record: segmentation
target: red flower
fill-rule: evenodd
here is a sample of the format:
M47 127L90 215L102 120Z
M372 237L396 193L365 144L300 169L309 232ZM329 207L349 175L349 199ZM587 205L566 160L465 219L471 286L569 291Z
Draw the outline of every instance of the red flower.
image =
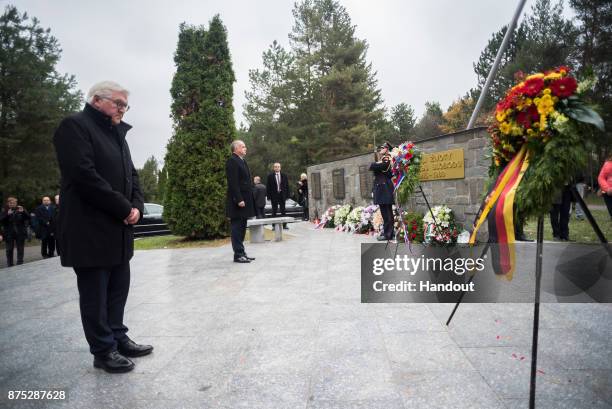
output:
M517 115L517 122L521 125L526 129L530 129L532 122L539 121L539 115L537 109L535 105L531 105L524 111L519 112Z
M544 85L544 80L541 78L532 78L524 82L526 83L524 85L520 90L520 92L530 97L534 97L538 95L539 92L543 89Z
M561 98L566 98L572 95L575 91L577 87L577 81L572 77L564 77L551 82L550 86L551 92L554 95Z

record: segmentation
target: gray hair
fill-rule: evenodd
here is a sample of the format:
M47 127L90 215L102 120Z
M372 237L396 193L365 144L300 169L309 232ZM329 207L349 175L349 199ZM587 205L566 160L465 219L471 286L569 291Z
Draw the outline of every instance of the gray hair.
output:
M88 92L87 97L87 102L93 103L94 97L97 96L111 97L113 92L118 92L124 94L127 98L129 95L129 91L117 83L112 81L103 81L97 83L92 86Z
M239 144L243 144L245 143L241 140L234 140L231 144L231 152L234 153Z

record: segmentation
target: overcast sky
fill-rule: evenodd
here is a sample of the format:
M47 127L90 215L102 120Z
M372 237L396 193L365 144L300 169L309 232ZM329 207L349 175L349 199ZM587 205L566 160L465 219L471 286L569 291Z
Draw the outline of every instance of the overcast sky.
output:
M75 75L80 89L85 93L93 83L106 79L116 80L131 91L130 101L131 109L123 119L134 126L128 138L135 164L139 168L151 154L163 161L166 144L172 132L169 89L174 71L173 55L177 44L178 26L182 22L198 25L206 24L218 12L227 29L230 49L237 80L234 87L234 101L237 127L243 120L244 91L249 89L248 70L261 67L261 54L275 39L286 47L293 22L292 13L293 1L281 0L217 0L161 1L157 0L103 1L65 0L0 0L0 5L12 4L38 18L43 27L49 27L63 49L58 71ZM367 59L373 63L385 105L389 107L402 102L412 105L419 116L426 101L439 101L444 109L477 83L472 65L492 34L510 21L519 0L431 0L413 1L399 0L377 1L341 0L357 28L357 37L368 40L369 48ZM524 12L536 1L528 0Z

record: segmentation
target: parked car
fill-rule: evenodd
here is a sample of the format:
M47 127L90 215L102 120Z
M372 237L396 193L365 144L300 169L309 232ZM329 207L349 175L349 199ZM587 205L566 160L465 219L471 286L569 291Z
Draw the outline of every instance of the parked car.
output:
M163 220L163 206L155 203L144 203L144 210L142 219L135 225L134 234L135 237L140 237L162 235L172 234L171 233L167 225Z
M286 215L291 217L302 218L304 210L303 206L299 205L298 203L291 199L287 199L285 203ZM272 217L272 208L270 200L266 200L266 205L264 209L264 213L266 217ZM280 216L280 208L277 214L277 216Z

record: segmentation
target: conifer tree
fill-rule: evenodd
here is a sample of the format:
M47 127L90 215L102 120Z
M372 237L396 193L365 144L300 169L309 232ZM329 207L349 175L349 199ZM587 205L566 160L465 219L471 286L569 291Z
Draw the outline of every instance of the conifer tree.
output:
M226 182L224 168L229 152L229 145L236 133L233 113L233 84L235 80L228 46L226 30L218 14L211 21L208 28L189 26L183 23L180 27L179 38L175 56L176 72L171 86L172 109L175 131L167 147L165 166L167 172L164 217L173 233L195 239L219 237L226 234L225 205Z

